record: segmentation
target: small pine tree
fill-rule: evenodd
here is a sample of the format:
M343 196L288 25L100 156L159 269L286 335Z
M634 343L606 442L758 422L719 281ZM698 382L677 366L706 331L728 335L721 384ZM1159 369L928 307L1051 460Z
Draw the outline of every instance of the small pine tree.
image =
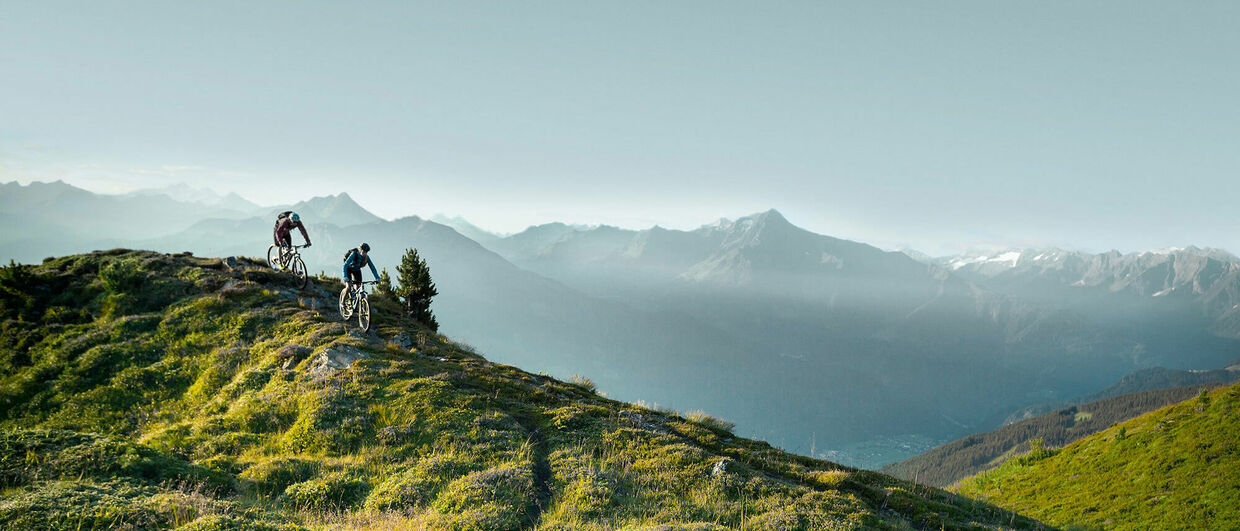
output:
M401 260L400 264L396 269L400 286L395 292L402 300L406 308L407 313L433 330L437 331L438 325L434 316L430 309L431 299L438 294L425 260L420 257L416 249L407 249Z
M388 298L394 301L397 300L396 294L393 288L391 277L385 267L381 271L376 288L376 293L381 296Z

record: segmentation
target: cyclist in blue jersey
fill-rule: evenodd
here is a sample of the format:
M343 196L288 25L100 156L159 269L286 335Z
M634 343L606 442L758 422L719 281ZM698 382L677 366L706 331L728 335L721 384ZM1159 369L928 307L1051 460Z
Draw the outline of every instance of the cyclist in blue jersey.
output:
M363 243L357 248L351 249L346 253L343 266L343 275L351 288L356 284L361 283L363 279L362 277L361 268L368 265L372 275L377 280L379 276L375 266L368 256L370 249L369 243Z

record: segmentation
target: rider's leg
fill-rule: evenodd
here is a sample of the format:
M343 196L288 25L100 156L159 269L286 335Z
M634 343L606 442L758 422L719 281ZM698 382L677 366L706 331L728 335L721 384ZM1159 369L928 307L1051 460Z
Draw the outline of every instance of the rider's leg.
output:
M282 267L286 267L288 261L291 257L292 251L292 241L291 234L285 233L282 234L280 243L281 247L281 263Z
M351 298L356 295L356 293L361 286L362 278L362 273L360 268L351 268L347 270L347 280Z

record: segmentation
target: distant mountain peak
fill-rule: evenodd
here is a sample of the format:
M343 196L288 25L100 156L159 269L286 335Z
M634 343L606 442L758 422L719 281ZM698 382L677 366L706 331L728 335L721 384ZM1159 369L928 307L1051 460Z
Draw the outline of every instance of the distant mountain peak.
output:
M741 217L734 220L727 218L721 218L710 224L704 225L697 230L701 231L748 232L754 230L763 231L770 228L799 228L791 223L777 210L773 208L766 211L756 213Z
M210 188L192 186L184 182L180 182L157 188L147 188L136 190L123 195L127 197L145 197L163 195L179 202L190 203L196 203L204 205L213 205L218 203L225 197Z
M295 210L308 220L315 220L339 226L357 225L381 221L382 219L364 208L357 203L346 193L323 196L317 196L290 206L277 207L272 211Z
M785 217L778 210L774 208L769 209L757 215L765 219L775 219L787 221Z
M68 183L60 179L53 181L32 181L24 186L15 180L4 184L4 186L8 186L20 188L41 189L51 189L74 190L86 191Z
M459 233L477 242L491 241L505 236L481 228L473 224L460 215L450 217L442 213L438 213L430 218L430 221L451 227Z

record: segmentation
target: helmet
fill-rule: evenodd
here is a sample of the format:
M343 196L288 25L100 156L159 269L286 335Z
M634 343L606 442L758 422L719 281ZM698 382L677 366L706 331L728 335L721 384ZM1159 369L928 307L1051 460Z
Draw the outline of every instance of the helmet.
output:
M298 214L296 213L292 213L290 217L292 222L299 222L300 218Z
M361 251L365 252L369 252L370 248L369 244L367 243L362 243L360 246Z

